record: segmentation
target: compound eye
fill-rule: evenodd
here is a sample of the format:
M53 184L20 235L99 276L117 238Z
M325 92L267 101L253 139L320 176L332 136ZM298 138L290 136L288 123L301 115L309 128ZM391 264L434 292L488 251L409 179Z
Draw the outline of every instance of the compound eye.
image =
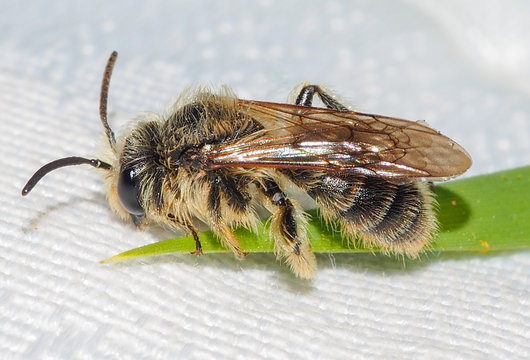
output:
M121 171L117 186L118 196L121 203L124 208L132 215L144 215L144 210L139 202L139 188L137 170L133 168L129 168Z

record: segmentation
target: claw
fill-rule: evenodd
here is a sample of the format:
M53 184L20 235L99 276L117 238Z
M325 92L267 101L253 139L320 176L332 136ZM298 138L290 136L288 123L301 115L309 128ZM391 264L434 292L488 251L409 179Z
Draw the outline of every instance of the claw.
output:
M240 259L244 259L249 253L250 252L243 252L239 250L236 252L234 252L234 253L236 257L236 258Z
M200 249L196 249L195 251L189 252L193 255L197 255L198 256L203 255L203 251L202 248L198 248Z

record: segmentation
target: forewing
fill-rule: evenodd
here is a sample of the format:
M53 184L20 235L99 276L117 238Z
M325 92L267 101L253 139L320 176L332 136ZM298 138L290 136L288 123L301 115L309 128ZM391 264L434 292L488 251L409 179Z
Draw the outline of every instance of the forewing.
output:
M400 178L447 178L464 172L471 164L471 159L465 150L452 140L423 124L390 117L338 110L243 100L239 100L240 111L258 121L265 128L236 142L209 149L207 155L211 169L230 166L311 169L335 172L354 172Z

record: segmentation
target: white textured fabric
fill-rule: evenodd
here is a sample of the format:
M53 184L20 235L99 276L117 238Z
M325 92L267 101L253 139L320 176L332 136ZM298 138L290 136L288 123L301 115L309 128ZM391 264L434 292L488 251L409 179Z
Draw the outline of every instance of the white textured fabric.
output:
M530 254L428 256L415 262L370 255L318 256L318 277L311 282L297 280L270 255L251 255L241 262L226 254L197 257L181 255L105 267L97 261L136 246L168 238L171 234L157 230L141 232L112 215L107 206L99 174L84 167L63 169L47 176L26 199L19 195L24 182L41 164L66 155L95 155L102 130L98 117L98 101L101 72L111 49L120 53L110 90L111 122L115 128L144 110L159 111L185 86L230 84L240 97L283 102L292 87L302 81L327 84L363 111L424 120L463 145L475 161L467 176L530 164L530 46L528 41L530 4L525 1L417 1L381 2L362 1L246 2L122 2L1 2L0 41L0 157L2 173L0 177L0 358L69 359L121 359L208 358L225 359L296 358L300 359L393 358L530 358Z

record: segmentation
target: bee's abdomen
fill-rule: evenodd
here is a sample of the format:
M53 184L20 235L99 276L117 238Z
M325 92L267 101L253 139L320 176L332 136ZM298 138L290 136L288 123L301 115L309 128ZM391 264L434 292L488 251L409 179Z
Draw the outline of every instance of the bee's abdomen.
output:
M436 230L436 222L433 211L433 199L427 184L420 182L412 182L400 184L394 184L381 177L376 177L353 175L342 175L330 176L326 175L319 181L312 180L306 183L306 190L321 206L323 215L329 218L336 218L341 223L343 232L352 237L359 237L367 246L379 246L385 251L400 253L406 253L412 256L416 256L423 246L429 242ZM300 176L292 180L299 185L303 184L306 176Z
M387 213L394 203L394 198L396 191L395 186L390 186L387 182L380 178L372 177L355 179L349 195L350 201L347 208L338 211L338 215L344 220L348 222L357 224L363 228L371 229L384 222Z
M422 241L426 237L430 237L430 232L435 224L430 224L433 220L430 215L432 211L429 199L425 197L425 190L421 184L413 182L399 185L387 183L386 187L382 189L381 184L375 182L370 178L366 178L364 185L359 187L350 207L345 211L339 212L339 216L343 222L359 227L360 232L373 238L373 241L387 244L391 247L409 246L418 241Z

